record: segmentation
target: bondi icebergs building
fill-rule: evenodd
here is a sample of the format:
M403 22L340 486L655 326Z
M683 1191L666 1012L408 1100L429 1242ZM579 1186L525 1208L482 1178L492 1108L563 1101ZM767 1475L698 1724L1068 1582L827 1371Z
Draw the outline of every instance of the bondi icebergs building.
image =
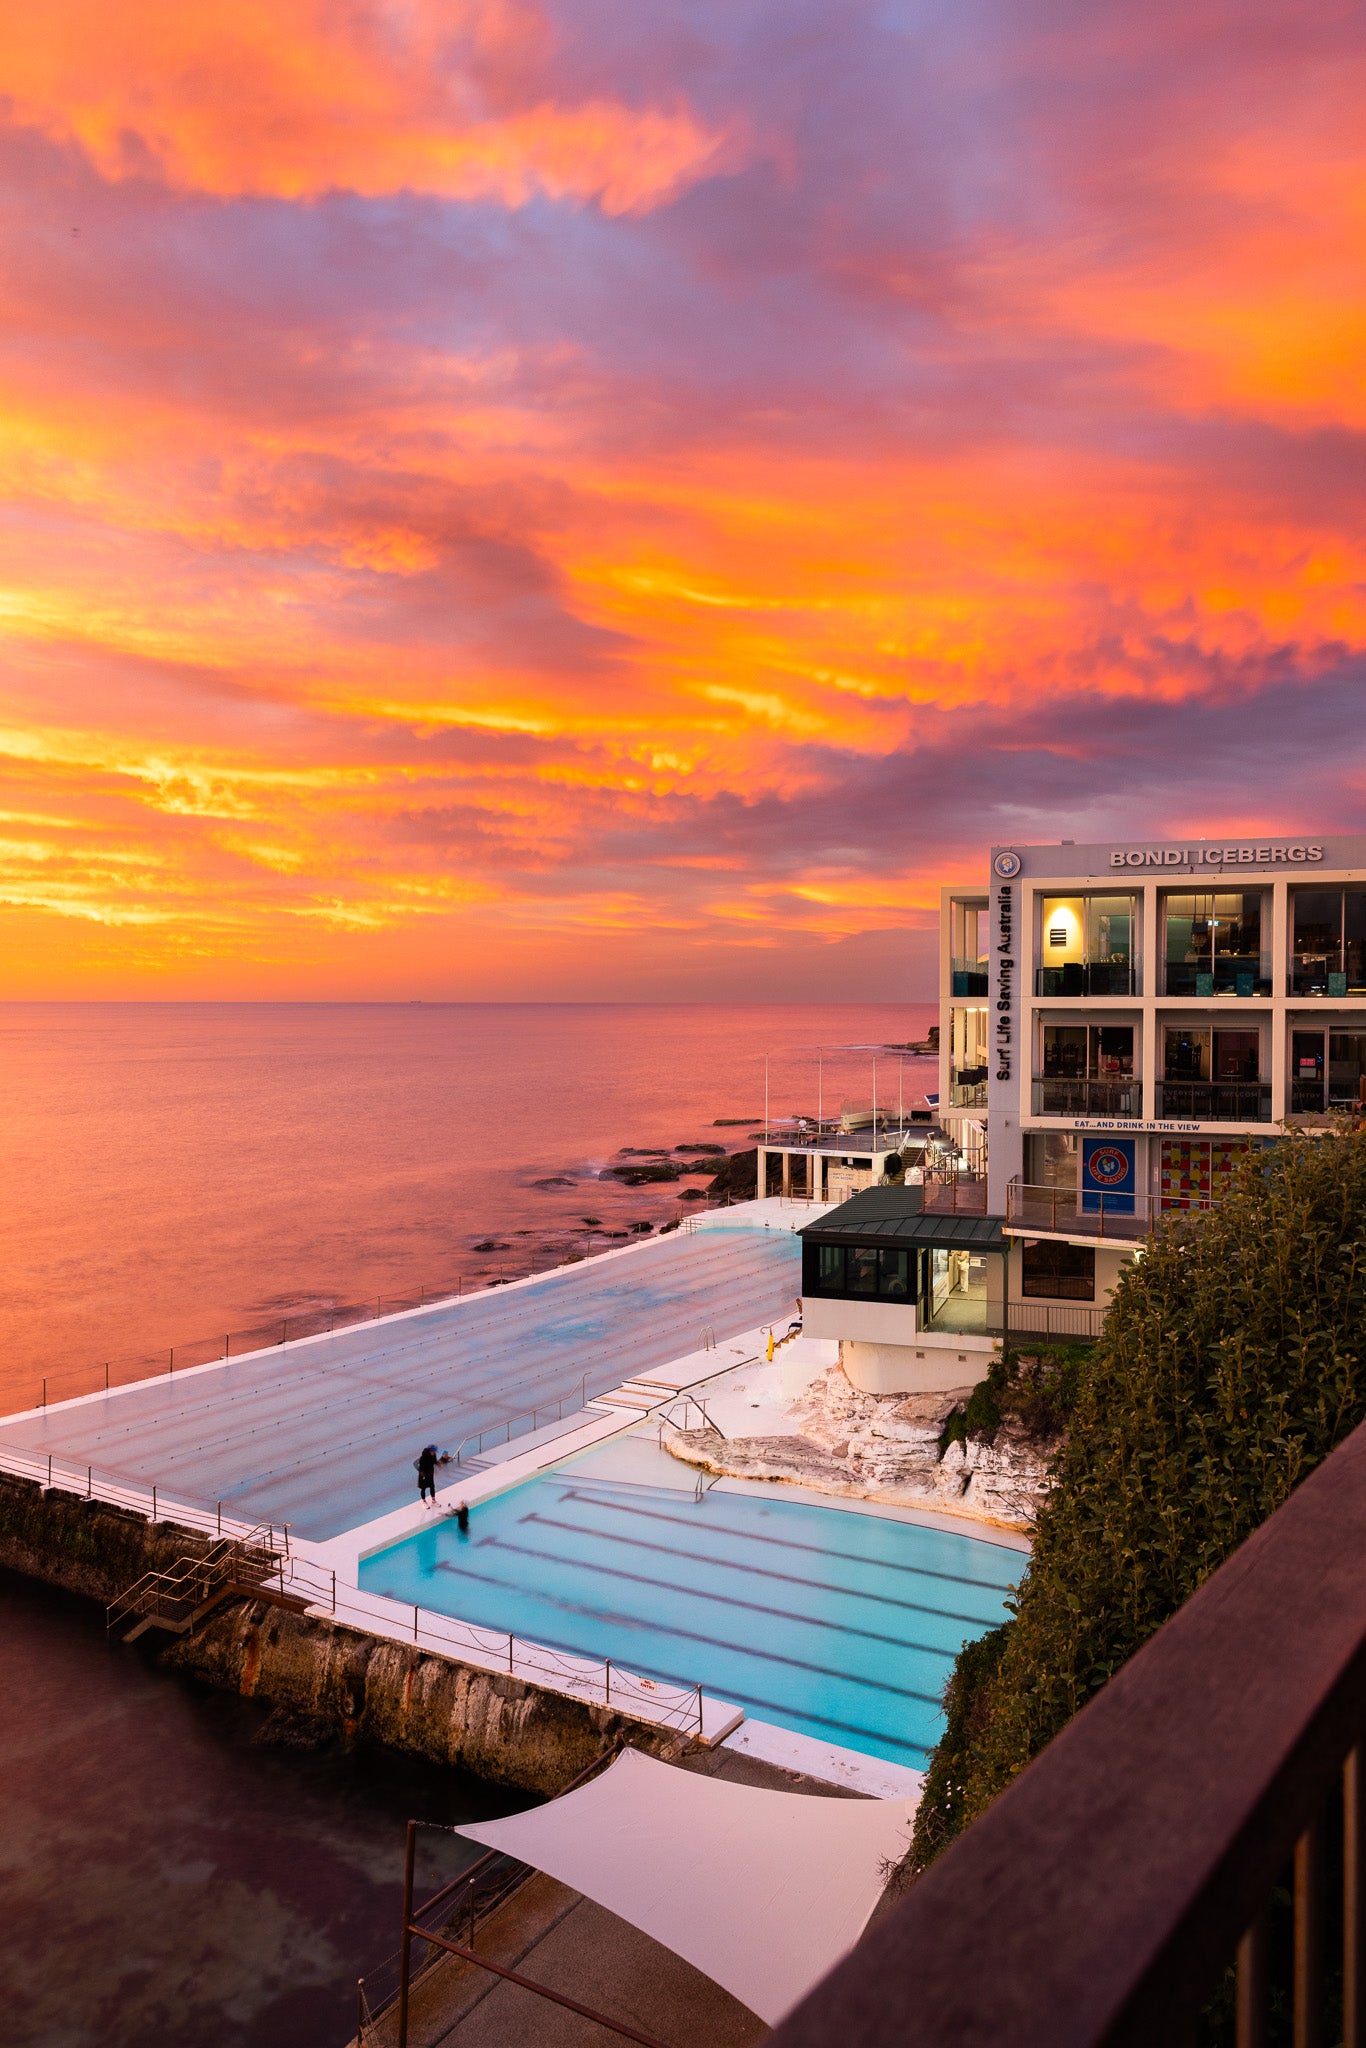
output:
M992 847L982 885L942 891L939 1118L967 1170L920 1188L870 1190L806 1227L803 1284L808 1333L840 1337L847 1372L870 1393L960 1385L974 1353L990 1353L1004 1333L1094 1337L1110 1293L1155 1218L1172 1210L1208 1212L1248 1150L1276 1142L1281 1126L1326 1126L1334 1115L1366 1108L1366 836Z

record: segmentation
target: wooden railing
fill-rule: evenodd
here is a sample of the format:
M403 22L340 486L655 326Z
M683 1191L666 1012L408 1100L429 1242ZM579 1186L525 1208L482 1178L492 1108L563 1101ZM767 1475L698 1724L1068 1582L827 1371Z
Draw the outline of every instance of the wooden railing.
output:
M1238 2048L1263 2048L1270 2038L1268 1977L1280 1984L1294 2048L1366 2044L1366 1771L1366 1428L1357 1429L1102 1690L770 2038L774 2048L1188 2048L1200 2038L1200 2015L1237 1959L1234 2028ZM1293 1890L1292 1924L1280 1953L1269 1953L1269 1904L1281 1881Z

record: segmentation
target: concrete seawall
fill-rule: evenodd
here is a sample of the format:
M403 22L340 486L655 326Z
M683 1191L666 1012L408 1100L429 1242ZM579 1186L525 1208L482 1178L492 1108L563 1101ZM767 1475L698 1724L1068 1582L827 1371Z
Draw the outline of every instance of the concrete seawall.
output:
M625 1715L415 1647L411 1649L320 1617L301 1615L258 1601L238 1601L208 1617L195 1633L150 1650L161 1664L211 1686L265 1702L303 1737L333 1735L458 1766L484 1779L552 1795L590 1764L617 1735L659 1756L677 1752L681 1737ZM167 1569L179 1559L204 1555L209 1538L23 1480L0 1479L0 1565L105 1604L147 1572Z

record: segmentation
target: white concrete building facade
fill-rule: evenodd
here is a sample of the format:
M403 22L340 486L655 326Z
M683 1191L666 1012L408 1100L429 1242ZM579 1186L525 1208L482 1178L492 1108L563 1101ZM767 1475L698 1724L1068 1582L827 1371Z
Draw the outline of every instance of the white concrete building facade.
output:
M1070 1216L1139 1231L1164 1210L1207 1208L1247 1147L1273 1140L1282 1121L1315 1120L1366 1102L1366 837L1310 838L992 848L986 933L988 1210L1014 1228L1026 1220L1038 1228L1060 1203Z

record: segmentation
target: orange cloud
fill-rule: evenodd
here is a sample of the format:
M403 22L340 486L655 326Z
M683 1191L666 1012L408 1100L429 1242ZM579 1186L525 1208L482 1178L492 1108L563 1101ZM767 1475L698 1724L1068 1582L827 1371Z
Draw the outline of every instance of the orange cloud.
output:
M105 7L69 0L0 31L12 120L0 126L0 205L9 228L0 320L0 970L10 991L645 993L709 986L805 993L838 944L866 934L890 976L901 931L925 923L940 876L977 872L983 841L1206 822L1356 825L1366 776L1357 730L1366 620L1359 447L1362 323L1350 290L1365 190L1351 108L1363 55L1331 22L1301 51L1303 13L1273 8L1277 60L1232 50L1202 0L1144 25L1102 0L1095 40L998 23L1002 99L989 125L974 97L981 56L915 67L878 12L793 0L783 30L748 15L521 5Z
M154 172L176 188L228 196L261 195L302 201L338 190L373 196L409 191L456 199L492 198L515 208L534 196L597 202L611 215L657 206L717 166L731 141L698 121L676 93L668 105L633 106L601 93L564 99L537 93L534 80L553 50L554 31L540 9L524 0L464 0L464 4L417 4L402 15L377 4L343 7L323 0L275 6L262 0L212 0L188 8L171 0L133 0L113 8L82 0L57 0L35 13L10 12L0 24L0 74L18 119L59 140L76 142L105 177L117 179Z

